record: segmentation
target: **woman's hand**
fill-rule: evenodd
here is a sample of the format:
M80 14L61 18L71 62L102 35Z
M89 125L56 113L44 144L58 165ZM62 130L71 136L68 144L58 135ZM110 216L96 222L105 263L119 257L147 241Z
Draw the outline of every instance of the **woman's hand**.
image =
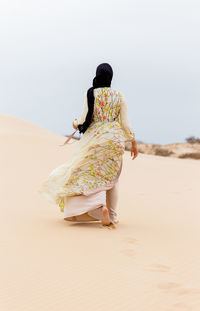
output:
M72 124L74 129L77 130L78 128L77 119L75 119Z
M134 160L138 155L138 151L136 142L135 139L132 143L131 152L131 158L133 156L132 160Z

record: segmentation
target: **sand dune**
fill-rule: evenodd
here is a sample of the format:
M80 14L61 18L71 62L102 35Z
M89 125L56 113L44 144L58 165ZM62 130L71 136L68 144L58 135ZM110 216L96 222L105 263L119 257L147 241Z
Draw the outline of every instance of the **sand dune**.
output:
M1 205L0 229L1 265L1 290L0 309L4 311L36 311L93 310L102 311L106 310L143 311L200 311L200 305L200 228L199 224L200 214L199 186L200 166L199 161L140 154L135 161L131 160L129 152L125 152L122 173L120 177L120 195L118 210L120 223L116 229L110 230L102 227L97 223L92 224L70 223L64 221L60 209L44 199L37 191L43 180L52 169L69 159L76 143L62 147L57 146L64 142L65 138L54 134L30 123L7 115L0 115L1 157Z

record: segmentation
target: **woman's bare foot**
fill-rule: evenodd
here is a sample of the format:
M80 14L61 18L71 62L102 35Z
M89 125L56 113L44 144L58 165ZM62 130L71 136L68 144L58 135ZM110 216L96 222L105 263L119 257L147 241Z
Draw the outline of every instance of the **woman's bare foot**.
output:
M76 216L72 216L70 217L64 218L64 220L69 221L76 221Z
M98 219L91 217L93 216L88 215L88 213L83 213L85 214L82 214L75 216L68 217L64 218L64 220L69 221L80 222L82 222L87 221L85 222L92 221L98 221Z
M86 221L86 222L89 221L98 221L98 219L94 218L91 216L86 212L86 213L75 216L76 219L74 220L82 222L83 220L83 222Z
M107 226L111 224L111 220L110 220L108 208L105 206L103 206L102 211L102 221L101 219L102 225L107 225Z

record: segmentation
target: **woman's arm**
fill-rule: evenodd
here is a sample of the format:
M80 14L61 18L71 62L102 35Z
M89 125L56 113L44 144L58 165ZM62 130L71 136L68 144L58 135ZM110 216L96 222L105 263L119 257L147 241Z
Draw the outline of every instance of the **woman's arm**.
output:
M120 123L123 130L126 138L127 138L127 140L132 142L131 152L131 156L133 156L132 160L136 158L138 154L137 145L135 139L135 135L132 129L128 118L128 114L126 101L124 96L120 93Z
M73 122L73 125L74 129L77 129L79 124L82 124L85 120L88 110L87 94L87 91L84 96L84 101L83 110L81 115L77 120L76 118Z
M126 137L128 141L135 141L135 135L132 129L129 121L128 116L127 106L125 98L121 93L120 95L120 123Z

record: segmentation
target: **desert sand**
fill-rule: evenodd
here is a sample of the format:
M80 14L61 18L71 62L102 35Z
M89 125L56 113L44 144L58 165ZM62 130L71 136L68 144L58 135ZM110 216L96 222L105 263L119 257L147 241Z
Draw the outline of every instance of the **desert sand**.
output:
M102 228L100 223L71 223L63 220L63 215L57 206L47 200L37 191L42 182L53 168L69 160L76 142L64 147L57 146L67 139L28 122L8 115L0 115L1 157L0 165L1 173L1 205L0 229L1 263L0 269L1 289L0 309L4 311L44 311L89 310L102 311L106 310L119 311L200 311L200 204L199 193L200 161L141 154L133 162L128 151L124 153L123 167L120 179L118 211L120 222L115 229Z

